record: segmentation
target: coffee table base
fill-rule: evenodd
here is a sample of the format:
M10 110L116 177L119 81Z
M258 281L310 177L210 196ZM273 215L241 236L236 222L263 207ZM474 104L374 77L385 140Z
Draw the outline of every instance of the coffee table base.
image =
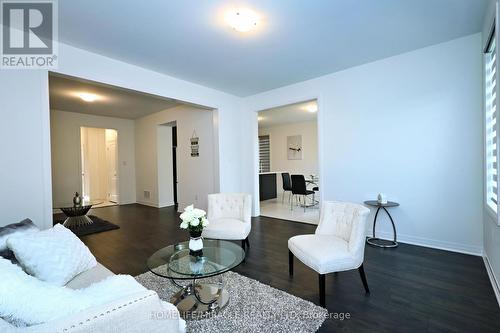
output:
M84 225L88 225L93 223L93 222L88 216L84 215L80 216L73 216L67 217L63 224L66 227L70 229L73 228L77 228Z
M211 316L217 313L229 303L229 294L226 289L221 288L219 284L201 283L194 283L184 287L178 292L171 297L170 302L175 305L184 319L203 319Z

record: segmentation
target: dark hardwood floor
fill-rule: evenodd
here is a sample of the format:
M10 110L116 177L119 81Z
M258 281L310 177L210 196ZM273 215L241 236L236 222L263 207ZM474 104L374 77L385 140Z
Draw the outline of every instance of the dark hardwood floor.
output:
M465 332L469 333L488 332L500 333L500 311L482 259L478 257L404 244L395 249L382 249L366 246L364 267L371 292L367 297L357 270L328 275L326 279L326 303L329 312L350 313L350 320L327 319L319 332ZM172 243L188 240L188 233L180 230L177 214L172 208L159 209L138 205L127 205L94 209L91 213L119 225L122 229L81 237L99 261L116 273L137 275L147 271L145 264L147 258L157 250ZM318 275L295 259L294 278L288 276L288 256L287 241L291 236L314 232L315 226L263 217L253 219L247 261L234 270L239 273L318 304Z

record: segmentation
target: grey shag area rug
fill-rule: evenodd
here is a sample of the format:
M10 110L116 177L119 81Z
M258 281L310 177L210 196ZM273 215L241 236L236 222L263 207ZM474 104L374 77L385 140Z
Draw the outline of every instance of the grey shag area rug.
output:
M230 271L221 275L224 284L230 295L229 303L217 314L207 319L193 320L187 320L187 332L205 333L210 332L218 333L225 332L262 332L271 333L280 332L295 333L316 332L322 324L328 314L327 310L310 302L236 273ZM163 300L168 301L179 289L168 279L157 276L150 272L135 277L137 281L149 289L156 291Z

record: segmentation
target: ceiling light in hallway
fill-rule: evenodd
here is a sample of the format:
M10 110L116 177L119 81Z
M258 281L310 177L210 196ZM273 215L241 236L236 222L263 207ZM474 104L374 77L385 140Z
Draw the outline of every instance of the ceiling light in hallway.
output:
M315 102L313 103L312 103L306 106L305 109L309 112L314 113L318 111L318 107L316 102Z
M86 102L93 102L99 99L99 96L95 94L82 92L76 94L79 98Z

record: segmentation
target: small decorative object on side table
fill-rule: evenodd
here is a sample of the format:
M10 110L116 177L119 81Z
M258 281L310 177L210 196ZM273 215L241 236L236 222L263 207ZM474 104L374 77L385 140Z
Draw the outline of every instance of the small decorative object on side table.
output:
M78 192L75 192L75 197L74 195L73 202L74 206L81 206L82 204L82 199Z
M379 199L383 200L376 200L364 201L365 205L372 206L377 208L374 219L373 226L373 237L367 238L367 243L370 245L383 248L393 248L398 247L396 230L394 222L392 217L388 211L387 208L391 207L395 207L399 206L399 203L387 201L383 194L379 194ZM393 240L386 240L375 237L375 231L378 214L381 208L386 212L390 219L392 225L394 237ZM385 203L379 202L381 201L385 201Z
M387 204L387 198L385 194L381 193L379 193L377 197L377 200L379 204Z
M195 208L192 204L184 209L184 212L180 216L182 222L179 228L188 230L190 234L189 248L191 256L199 257L203 255L203 240L201 236L204 227L206 227L209 223L206 217L206 212L203 210Z

